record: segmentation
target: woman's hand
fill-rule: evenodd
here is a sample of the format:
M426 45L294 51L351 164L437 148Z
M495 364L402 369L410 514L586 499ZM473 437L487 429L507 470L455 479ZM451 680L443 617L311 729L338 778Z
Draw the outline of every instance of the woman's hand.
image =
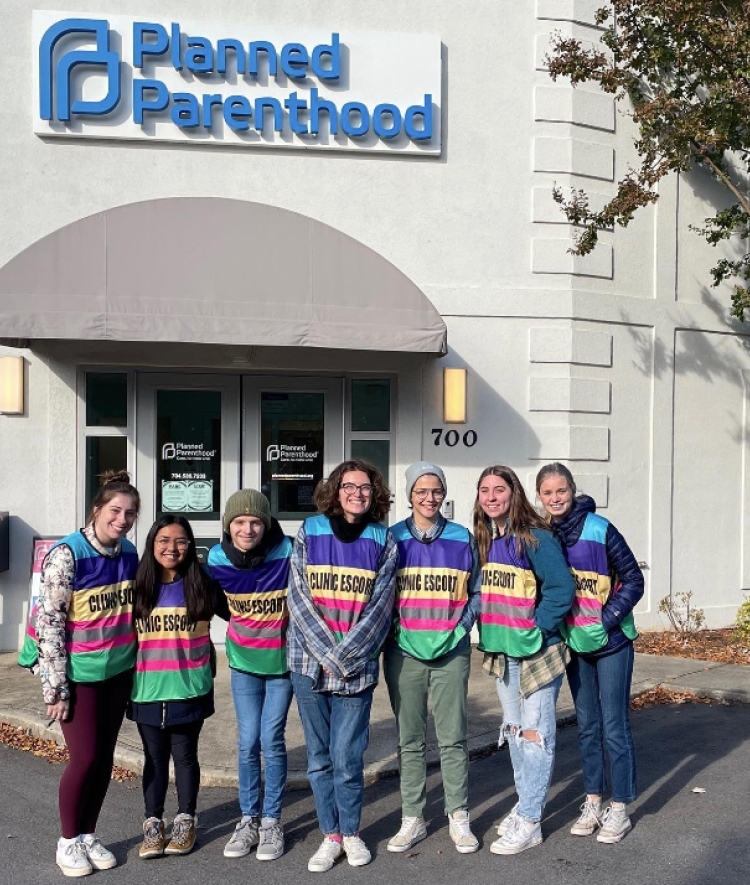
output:
M50 724L55 721L63 721L68 719L69 709L70 704L69 699L61 699L52 704L47 704L46 707L47 716L50 721Z

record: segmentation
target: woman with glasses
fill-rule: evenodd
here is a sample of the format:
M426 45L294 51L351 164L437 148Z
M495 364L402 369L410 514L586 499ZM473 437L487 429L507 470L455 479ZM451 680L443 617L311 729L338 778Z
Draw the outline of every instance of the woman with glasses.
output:
M418 461L406 470L406 491L412 515L392 528L399 552L393 632L384 653L384 674L399 733L400 783L403 816L400 831L389 840L389 852L405 852L428 835L423 815L426 802L426 740L428 699L431 695L450 836L460 854L476 852L480 845L471 830L468 806L468 784L467 701L471 651L469 634L477 618L480 605L481 576L476 545L467 528L448 521L439 512L447 490L444 470L433 464Z
M136 522L141 500L126 471L105 474L92 502L90 519L84 528L58 541L43 561L36 624L40 675L48 719L59 722L71 756L59 784L60 837L55 860L65 877L81 877L117 866L117 859L94 832L111 779L115 746L131 690L136 651L136 639L132 622L133 585L138 561L137 552L126 536Z
M364 787L364 754L369 742L369 723L373 692L378 679L378 655L392 620L398 551L391 533L380 523L390 508L390 494L379 472L367 462L352 459L339 465L315 490L315 502L320 512L303 523L294 542L290 573L288 661L307 746L309 779L324 840L307 865L310 872L327 872L343 853L352 867L369 863L372 855L359 835Z
M198 743L204 720L214 713L212 648L209 635L210 621L219 604L218 589L202 570L197 559L193 533L188 521L180 515L163 514L150 529L136 575L134 613L138 644L135 677L128 717L136 722L144 750L143 792L145 805L144 838L138 854L142 859L187 854L193 849L196 838L196 809L200 778ZM170 756L173 760L179 811L173 820L170 840L166 840L163 816L168 785Z
M209 550L208 569L224 592L230 616L226 640L226 649L238 730L238 759L240 820L224 849L224 857L237 858L246 856L257 845L256 860L275 861L284 854L285 842L281 821L283 797L287 778L286 722L292 698L292 687L286 660L286 638L288 623L287 596L291 543L272 514L269 501L261 492L253 489L241 489L227 499L223 519L224 534L221 542ZM261 751L264 763L265 783L261 788Z

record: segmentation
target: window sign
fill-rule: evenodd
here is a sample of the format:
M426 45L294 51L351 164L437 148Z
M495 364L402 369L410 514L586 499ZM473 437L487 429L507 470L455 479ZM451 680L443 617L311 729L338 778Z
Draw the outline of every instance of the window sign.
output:
M221 439L221 391L159 390L157 394L157 494L156 510L160 513L178 513L193 519L218 519L220 514Z
M261 393L261 413L262 491L270 499L272 512L281 519L303 518L316 510L313 497L315 488L324 473L324 394L319 392L266 391Z

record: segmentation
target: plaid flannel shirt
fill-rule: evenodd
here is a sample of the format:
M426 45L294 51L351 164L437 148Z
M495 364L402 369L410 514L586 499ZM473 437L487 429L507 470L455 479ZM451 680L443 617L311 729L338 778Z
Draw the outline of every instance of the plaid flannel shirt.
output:
M290 621L287 636L287 661L290 671L307 676L313 680L313 690L345 695L356 694L377 683L379 672L378 654L390 627L393 615L396 571L398 564L398 549L392 535L388 532L371 596L359 619L339 643L313 603L307 580L307 537L303 523L294 542L290 563L290 576L287 602L289 607Z
M542 649L530 657L519 659L520 667L520 691L523 698L527 697L550 683L565 671L569 658L569 650L564 643L560 642ZM483 661L483 668L488 675L502 679L505 673L507 657L504 653L485 653Z

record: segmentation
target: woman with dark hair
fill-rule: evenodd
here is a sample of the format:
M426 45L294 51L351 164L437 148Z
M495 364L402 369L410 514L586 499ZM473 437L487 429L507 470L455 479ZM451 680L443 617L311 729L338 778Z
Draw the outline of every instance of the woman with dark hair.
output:
M620 842L632 827L626 805L637 798L635 755L628 713L634 656L633 641L637 636L632 611L645 592L643 574L626 541L612 523L596 513L596 504L588 495L578 495L572 474L563 464L553 463L541 468L536 479L536 493L567 555L576 582L576 600L564 626L563 635L571 651L568 679L575 705L584 784L587 795L578 819L571 828L571 835L590 836L598 829L597 841L610 844ZM612 798L608 809L602 810L602 799L607 782L604 741L610 765Z
M398 550L390 531L380 523L390 509L390 494L378 470L365 461L349 460L339 465L314 491L319 514L306 520L298 532L292 553L289 594L288 662L308 751L308 773L324 840L307 865L310 872L327 872L343 852L352 867L368 864L372 856L359 835L364 788L363 757L369 741L369 721L374 687L379 679L378 655L392 621Z
M201 568L197 558L193 533L188 521L180 515L162 514L150 529L136 576L134 614L138 641L135 677L128 717L136 722L144 750L143 792L145 804L144 838L138 855L146 860L166 854L182 855L191 852L196 840L196 808L200 779L200 769L197 752L199 736L205 719L214 713L212 658L209 627L218 605L218 589ZM169 775L170 755L173 760L178 799L178 812L173 821L171 837L167 843L163 818Z
M487 467L479 478L473 516L474 531L482 567L480 650L485 651L485 668L494 676L503 714L500 742L509 744L518 802L497 828L499 837L491 846L491 852L502 855L516 854L542 843L541 822L553 771L556 735L555 709L568 654L559 630L574 599L574 584L558 540L529 503L516 474L506 466Z
M52 548L43 562L36 623L40 675L48 719L60 722L70 756L59 786L59 805L62 833L57 846L56 862L66 877L80 877L116 866L116 857L102 843L95 832L99 814L111 779L116 741L132 686L136 644L132 621L133 588L138 559L136 549L125 537L136 521L141 501L126 471L106 473L93 499L89 521L84 528L63 538Z

